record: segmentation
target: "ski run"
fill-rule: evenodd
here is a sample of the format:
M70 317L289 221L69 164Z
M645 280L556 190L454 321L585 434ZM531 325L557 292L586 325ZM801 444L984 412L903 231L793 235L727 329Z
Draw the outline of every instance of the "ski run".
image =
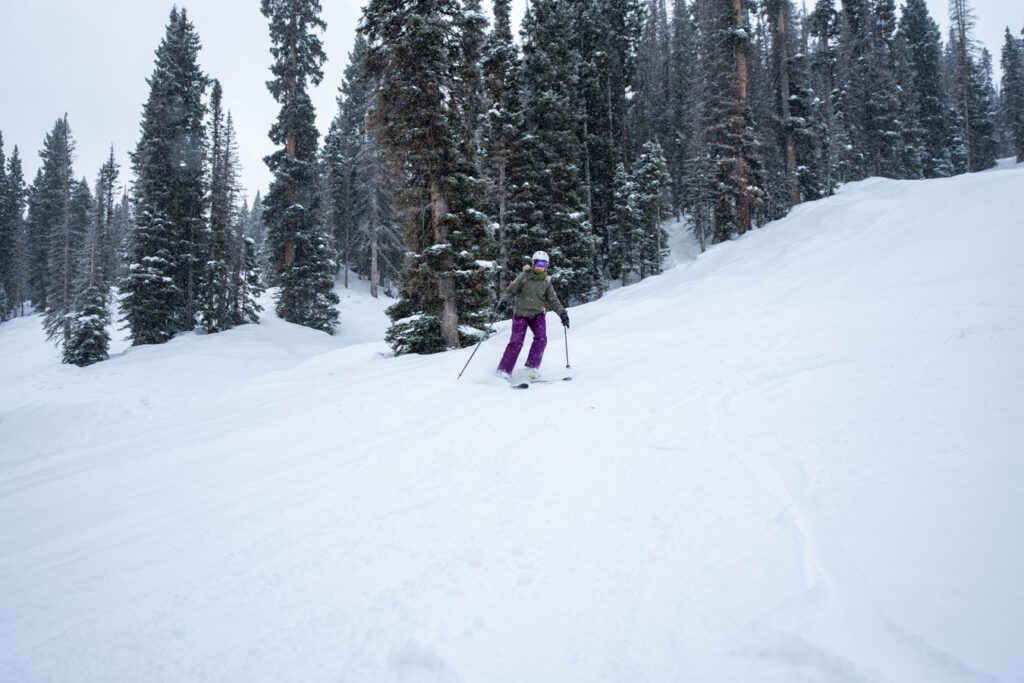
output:
M543 372L560 386L510 393L493 373L509 333L505 321L456 382L471 349L430 356L388 357L385 305L357 289L340 290L341 329L334 337L263 315L263 321L211 336L183 335L164 345L135 347L117 341L110 360L85 368L62 366L35 316L0 324L0 681L691 682L1024 682L1024 166L1005 163L993 171L931 181L868 180L847 185L834 198L797 205L788 217L697 256L681 225L674 228L674 268L571 311L571 374L564 369L564 337L554 315Z

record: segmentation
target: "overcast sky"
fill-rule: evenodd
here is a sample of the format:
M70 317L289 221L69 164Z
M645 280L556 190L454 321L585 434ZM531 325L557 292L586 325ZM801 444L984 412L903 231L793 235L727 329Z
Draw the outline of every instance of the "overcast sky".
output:
M137 143L142 106L148 94L146 80L152 72L155 50L164 33L173 0L0 0L0 126L7 155L17 144L25 166L26 182L31 182L39 165L38 149L55 120L67 112L77 147L75 172L92 183L112 144L121 167L121 182L130 181L131 173L127 152ZM268 186L270 176L261 158L273 151L267 133L279 109L265 88L270 62L267 22L259 10L259 0L197 0L177 3L186 7L203 44L199 58L203 69L223 84L225 105L232 113L239 139L243 183L251 194ZM323 82L313 93L320 133L325 133L336 110L336 97L364 0L321 0L327 29L323 37L328 58ZM992 52L997 66L1006 24L1017 34L1024 25L1024 0L971 0L977 17L976 38ZM946 34L948 0L928 0L929 9ZM518 24L527 0L514 0L514 21Z

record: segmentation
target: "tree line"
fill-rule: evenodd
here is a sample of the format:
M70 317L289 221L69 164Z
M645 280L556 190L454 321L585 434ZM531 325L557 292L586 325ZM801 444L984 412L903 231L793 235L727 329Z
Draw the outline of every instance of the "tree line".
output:
M63 344L66 361L82 364L106 357L105 329L115 284L133 343L159 343L199 325L211 333L257 319L260 289L275 286L276 313L286 320L330 332L339 324L334 284L355 274L396 296L387 338L397 353L441 351L474 342L491 319L495 299L535 249L551 253L557 287L569 304L595 299L616 282L625 285L661 271L668 252L665 220L685 218L702 249L784 215L799 202L827 197L842 184L871 176L931 178L987 169L1005 154L1024 162L1024 42L1007 27L996 88L992 56L973 39L974 18L967 0L950 0L950 30L945 42L922 0L850 0L819 0L809 9L785 0L529 0L517 41L512 31L510 0L493 0L490 20L478 0L371 0L366 4L330 126L321 146L309 89L322 81L324 23L319 0L260 0L269 24L273 75L267 86L281 108L269 136L278 149L266 159L274 180L251 208L239 200L237 142L220 86L198 67L199 38L185 11L174 9L159 48L133 161L134 181L122 188L112 154L92 187L72 175L73 142L65 116L43 142L41 173L26 189L16 149L3 167L0 197L0 309L6 317L27 306L45 312L46 333Z

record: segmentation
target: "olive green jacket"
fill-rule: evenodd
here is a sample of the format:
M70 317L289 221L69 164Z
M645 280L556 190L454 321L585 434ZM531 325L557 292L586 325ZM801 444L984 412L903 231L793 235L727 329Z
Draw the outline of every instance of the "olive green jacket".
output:
M506 297L511 301L514 315L522 317L532 317L548 310L552 310L561 315L565 310L558 298L549 277L539 275L529 266L524 266L524 270L508 287L506 291Z

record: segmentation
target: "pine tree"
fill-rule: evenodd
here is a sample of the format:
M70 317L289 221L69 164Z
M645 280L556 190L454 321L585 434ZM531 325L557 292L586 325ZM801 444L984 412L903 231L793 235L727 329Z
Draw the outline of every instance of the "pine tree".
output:
M701 87L703 80L702 65L700 60L697 30L691 10L684 0L674 0L671 24L670 65L670 119L671 135L665 144L673 197L673 209L676 214L692 213L696 207L700 184L695 172L698 167L697 159L702 146L699 139L702 100Z
M639 46L644 25L645 7L642 0L573 0L558 10L568 28L563 27L558 41L574 53L562 68L575 77L575 84L559 86L567 92L563 103L573 109L581 156L572 159L582 184L583 205L595 262L592 268L593 286L587 297L599 296L604 288L602 278L609 268L611 224L614 220L613 190L617 164L622 163L629 167L638 145L634 131L635 116L630 110L630 93L637 83ZM520 218L530 216L533 211L531 193L523 191L513 203L519 207L512 213ZM521 185L531 191L530 166L536 174L536 159L526 158ZM547 53L555 54L556 45L539 51L540 58L545 60ZM528 224L520 220L514 232L521 233ZM530 255L529 245L524 246L519 255ZM530 23L524 20L524 40ZM571 251L582 251L578 246Z
M11 208L8 204L8 176L6 160L3 148L3 138L0 132L0 322L5 321L14 305L13 296L15 285L15 267L16 235L12 218L9 214Z
M27 296L27 255L26 232L24 216L26 192L22 167L18 148L15 146L7 162L6 171L0 192L0 251L4 252L2 257L0 288L7 303L0 307L0 319L13 314L17 314Z
M107 329L110 322L109 303L111 286L110 265L110 242L114 195L118 172L112 150L109 159L100 169L96 184L96 199L80 256L75 297L75 309L70 314L70 328L63 350L63 363L85 366L107 359L110 339Z
M208 82L196 60L201 43L185 10L171 10L165 35L156 52L156 66L149 80L150 92L143 110L140 139L131 156L136 178L134 186L135 224L127 273L121 282L122 304L133 344L164 343L179 332L192 330L195 325L206 205L204 146L205 141L203 96Z
M229 321L232 326L259 322L259 314L263 309L258 300L264 289L262 282L262 271L255 242L245 235L246 217L238 203L238 198L243 192L240 181L241 168L238 156L237 136L235 130L232 113L228 110L225 123L222 171L227 191L228 221L227 239L228 251L225 258L230 270L228 305Z
M524 158L527 143L523 133L523 115L520 94L521 85L519 77L521 64L519 52L512 35L510 0L494 0L494 26L484 50L483 71L484 91L490 105L483 120L481 162L484 176L489 182L490 212L498 229L498 288L503 292L509 283L518 273L516 268L510 266L511 226L511 205L521 190Z
M812 91L820 94L821 110L822 159L820 169L819 181L827 196L832 194L839 182L839 139L835 108L839 58L839 17L831 0L817 0L813 11L808 18L807 32L814 42L811 48L808 66L810 79L809 86Z
M512 238L511 263L525 263L536 249L543 249L551 255L553 267L553 279L564 302L579 302L593 298L598 284L595 259L595 243L581 190L585 185L581 176L581 160L586 156L578 132L583 130L579 92L580 57L564 27L573 21L568 5L554 0L532 0L523 23L524 124L531 141L530 154L524 173L526 183L525 200L517 209L515 220L518 228Z
M867 63L867 73L870 96L865 106L867 155L869 171L872 175L899 178L906 175L901 163L902 156L902 143L900 113L901 109L900 92L898 87L894 43L896 28L896 9L894 0L875 0L869 8L869 26L868 31L869 49Z
M53 129L46 137L40 155L42 162L30 205L30 225L39 229L39 234L32 237L37 240L45 239L45 243L32 245L37 255L33 267L38 266L42 272L35 282L45 284L45 290L39 293L39 301L45 302L44 328L48 339L63 342L68 329L67 315L73 308L74 284L83 225L76 222L73 213L76 198L81 200L79 184L73 178L72 164L74 144L66 116L56 121ZM41 250L43 258L37 257Z
M208 223L202 242L204 248L197 306L197 318L209 334L229 329L233 324L233 308L230 302L231 298L232 280L229 263L231 256L234 209L232 205L237 180L233 175L227 152L225 114L223 107L223 92L219 81L213 79L209 109L209 138L207 163L209 170L209 208Z
M670 215L671 210L670 179L666 160L661 146L654 142L647 142L643 147L633 169L634 185L637 191L636 208L640 224L639 245L639 274L641 279L661 273L664 262L669 253L667 233L663 227L663 223Z
M78 304L78 296L81 290L83 252L93 219L94 200L86 179L71 183L68 200L66 221L54 227L49 248L48 271L49 289L47 293L47 307L44 313L43 325L48 339L66 348L70 340L74 317Z
M672 80L670 76L671 38L665 0L649 0L642 33L638 43L635 94L633 101L633 138L639 144L654 141L662 144L672 138L670 110Z
M261 0L261 11L269 21L274 62L271 68L274 77L267 85L272 95L281 106L277 121L270 131L271 141L283 147L264 159L275 177L263 205L275 282L279 287L276 310L282 319L331 333L338 324L338 298L333 289L336 266L331 240L318 223L320 207L317 155L318 135L315 124L315 111L307 91L309 84L318 85L323 78L322 65L326 58L318 32L327 26L320 17L320 0Z
M951 53L950 78L952 102L957 114L966 157L967 170L973 172L987 169L995 165L995 150L992 102L989 94L991 89L973 37L974 16L967 0L950 0L950 37L949 44Z
M360 259L356 249L359 241L359 218L353 209L356 204L357 168L356 160L366 142L366 120L370 107L371 82L364 73L368 47L364 36L357 34L340 89L337 113L326 136L322 156L327 222L332 231L343 273L343 286L349 287L349 272L356 267Z
M1014 37L1007 26L1005 33L1005 40L1002 48L1000 64L1002 69L1001 92L1002 115L1017 163L1024 162L1024 49L1020 40Z
M916 124L921 130L920 172L926 178L952 176L956 171L952 158L952 151L954 134L949 117L950 104L943 83L941 36L937 25L929 14L925 0L907 0L899 24L899 33L906 46L906 55L909 83L905 83Z
M745 2L741 0L729 0L728 3L713 3L706 8L702 19L707 65L708 96L704 113L704 136L710 168L705 180L708 185L702 202L709 204L713 218L713 241L720 242L729 239L733 233L742 234L752 228L755 213L764 202L763 171L759 142L748 97L749 76L748 62L751 34Z
M628 173L624 164L620 163L617 168L614 183L613 200L614 212L608 228L609 240L608 272L611 277L619 279L623 287L629 284L629 275L638 269L638 244L642 227L641 218L636 206L636 189L632 175Z
M397 353L431 353L468 343L472 338L460 335L460 324L472 325L482 322L485 309L493 298L486 283L491 273L481 263L493 256L486 216L476 207L483 206L483 193L476 167L476 128L481 92L478 51L483 39L483 22L478 3L470 3L467 12L456 0L372 0L366 5L361 30L368 42L367 75L375 86L369 125L390 164L401 170L401 185L395 199L408 218L405 240L409 253L401 278L400 300L388 310L394 322L386 337Z
M119 260L118 237L115 233L115 199L119 174L119 166L115 160L112 146L108 158L99 171L95 188L96 202L95 221L97 258L99 262L100 284L109 288L116 279Z
M390 293L392 284L398 281L405 249L402 239L402 224L393 209L393 199L391 179L380 148L374 136L369 133L355 160L355 211L359 218L357 248L359 256L358 271L369 278L371 296L377 297L380 284Z

